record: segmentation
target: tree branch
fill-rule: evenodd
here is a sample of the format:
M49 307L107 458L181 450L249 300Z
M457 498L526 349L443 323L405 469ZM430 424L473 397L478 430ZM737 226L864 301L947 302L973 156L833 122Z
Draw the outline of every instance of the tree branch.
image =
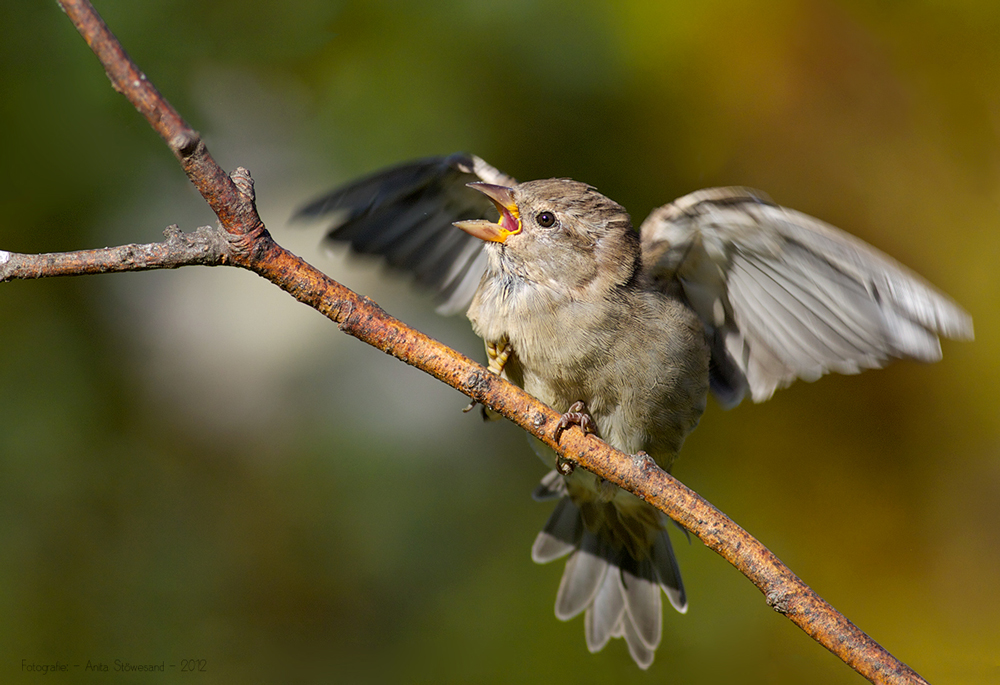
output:
M471 360L389 316L372 301L348 289L273 242L255 210L252 179L243 168L229 176L213 160L202 141L136 67L87 0L59 0L62 7L102 63L115 89L124 94L176 154L186 173L219 218L222 229L203 228L189 235L168 228L166 242L51 255L28 255L0 252L0 281L19 279L178 267L188 265L234 265L253 271L336 322L341 330L428 373L492 409L545 442L562 457L589 470L644 499L689 530L738 569L761 590L767 603L873 683L919 684L927 682L895 658L812 591L758 541L697 494L658 467L649 457L626 455L573 427L554 440L559 414Z
M140 245L135 244L65 253L33 254L23 254L0 251L0 282L58 276L86 275L118 272L176 268L192 265L214 266L224 264L229 253L228 242L225 238L225 234L212 227L202 227L191 233L184 233L175 224L164 231L167 241Z

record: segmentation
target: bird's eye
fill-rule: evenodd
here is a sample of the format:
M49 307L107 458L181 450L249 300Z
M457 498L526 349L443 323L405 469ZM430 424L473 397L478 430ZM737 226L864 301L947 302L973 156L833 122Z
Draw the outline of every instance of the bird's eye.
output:
M556 220L554 214L551 212L545 211L538 214L535 218L538 225L544 228L550 227L554 224Z

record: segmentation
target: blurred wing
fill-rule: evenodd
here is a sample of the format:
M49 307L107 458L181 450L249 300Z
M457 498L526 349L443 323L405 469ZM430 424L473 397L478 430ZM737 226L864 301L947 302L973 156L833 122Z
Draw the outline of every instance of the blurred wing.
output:
M812 381L829 372L856 373L863 369L881 367L894 357L936 362L942 356L938 336L971 340L973 333L971 317L953 301L910 270L864 242L810 216L775 205L763 194L744 188L716 188L695 192L653 211L640 227L644 266L663 289L685 296L707 327L712 347L712 388L724 406L735 406L748 390L755 402L762 402L797 378Z
M476 181L509 186L517 182L475 156L461 153L445 157L427 158L380 171L338 189L306 206L296 214L296 218L332 218L334 222L324 238L328 244L348 243L355 252L382 255L391 266L413 273L419 283L437 292L439 301L438 311L446 315L466 310L478 286L486 264L482 241L452 226L453 221L496 217L495 208L486 196L464 185Z

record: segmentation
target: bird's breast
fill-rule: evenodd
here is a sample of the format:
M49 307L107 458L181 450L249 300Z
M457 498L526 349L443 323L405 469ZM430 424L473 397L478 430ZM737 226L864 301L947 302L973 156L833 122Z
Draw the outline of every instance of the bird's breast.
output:
M708 350L702 326L686 306L656 293L621 293L591 301L563 297L533 289L505 287L481 287L468 313L476 332L488 342L509 341L513 351L507 377L554 409L563 413L575 402L584 400L602 438L617 448L634 453L642 449L669 462L704 411L708 385Z

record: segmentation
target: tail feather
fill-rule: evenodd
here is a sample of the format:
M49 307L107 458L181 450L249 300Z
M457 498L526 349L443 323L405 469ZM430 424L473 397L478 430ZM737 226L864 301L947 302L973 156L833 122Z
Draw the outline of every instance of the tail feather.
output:
M555 609L556 616L561 620L569 620L588 608L592 603L609 568L609 561L601 554L603 545L597 536L585 530L580 546L569 558L557 594Z
M592 654L602 650L615 633L615 628L621 624L625 609L624 595L621 590L620 575L612 569L605 576L604 580L592 604L586 612L585 617L585 632L588 649Z
M624 638L634 661L644 670L650 666L662 637L662 589L675 609L684 614L687 608L687 601L678 565L665 527L669 520L641 502L624 498L623 503L580 499L583 495L575 486L567 489L565 479L548 474L536 491L545 495L536 499L550 499L562 495L544 528L538 535L532 548L532 559L541 564L569 555L556 598L555 613L560 620L569 620L583 612L587 647L592 652L600 651L612 637Z
M559 501L544 528L538 535L532 548L532 558L536 563L544 564L564 556L579 547L584 528L580 512L570 499L565 497Z
M630 654L637 665L644 670L648 669L654 660L655 652L655 647L649 647L637 633L632 623L626 616L621 619L621 631L624 637Z
M554 469L545 476L534 490L531 497L536 501L543 502L564 497L568 494L564 478Z
M677 611L683 614L687 612L687 601L679 567L668 535L666 530L662 530L655 538L651 553L651 561L660 585L671 604Z
M660 641L662 630L662 614L659 583L655 576L651 563L647 557L637 564L635 573L623 567L620 571L627 618L638 636L648 649L655 650Z

